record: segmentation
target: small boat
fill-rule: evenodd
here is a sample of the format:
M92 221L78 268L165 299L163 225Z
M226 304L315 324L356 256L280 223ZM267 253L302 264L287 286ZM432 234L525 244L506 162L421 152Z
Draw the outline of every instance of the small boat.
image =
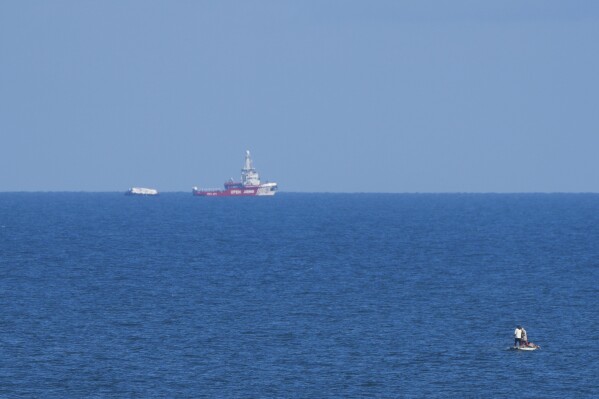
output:
M526 344L524 344L518 347L516 346L514 346L510 349L525 351L533 351L541 348L537 345L529 342L526 346Z
M158 191L156 189L137 187L132 187L124 194L128 195L132 195L151 196L158 195Z
M538 347L513 347L511 348L515 350L528 351L533 351L539 349Z

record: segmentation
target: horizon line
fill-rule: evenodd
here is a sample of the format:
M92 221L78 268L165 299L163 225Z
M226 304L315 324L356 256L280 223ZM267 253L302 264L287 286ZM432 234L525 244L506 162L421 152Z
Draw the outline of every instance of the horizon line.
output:
M369 194L379 194L392 195L411 194L415 195L420 194L599 194L599 191L415 191L393 192L359 191L278 191L279 194ZM13 191L0 191L0 194L54 194L64 193L99 194L125 194L127 191L113 190L102 190L98 191L78 190L17 190ZM191 194L191 191L159 191L159 194Z

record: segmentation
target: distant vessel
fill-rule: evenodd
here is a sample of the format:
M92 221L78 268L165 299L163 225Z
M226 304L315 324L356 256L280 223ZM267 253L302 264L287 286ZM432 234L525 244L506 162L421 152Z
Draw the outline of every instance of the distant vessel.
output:
M241 171L241 182L236 182L232 179L224 183L224 189L201 189L197 187L193 187L192 192L194 196L274 196L278 188L277 183L271 182L261 183L258 172L253 167L250 151L246 151L244 166Z
M131 187L126 193L126 195L137 195L148 196L158 195L158 191L156 189L137 187Z

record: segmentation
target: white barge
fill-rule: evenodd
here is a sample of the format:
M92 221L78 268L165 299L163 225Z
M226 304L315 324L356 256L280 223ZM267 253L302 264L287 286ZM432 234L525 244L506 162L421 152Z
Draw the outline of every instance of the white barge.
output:
M132 195L151 196L158 195L158 191L155 189L149 188L135 187L131 187L126 193L126 195Z

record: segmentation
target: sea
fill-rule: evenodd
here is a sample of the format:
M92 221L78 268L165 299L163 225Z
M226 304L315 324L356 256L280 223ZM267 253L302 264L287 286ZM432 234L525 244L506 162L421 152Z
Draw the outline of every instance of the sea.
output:
M599 396L599 194L318 194L281 192L274 197L218 198L193 197L190 193L167 193L154 197L132 197L117 193L0 193L0 398L590 398ZM522 325L540 349L530 352L512 350L515 326Z

